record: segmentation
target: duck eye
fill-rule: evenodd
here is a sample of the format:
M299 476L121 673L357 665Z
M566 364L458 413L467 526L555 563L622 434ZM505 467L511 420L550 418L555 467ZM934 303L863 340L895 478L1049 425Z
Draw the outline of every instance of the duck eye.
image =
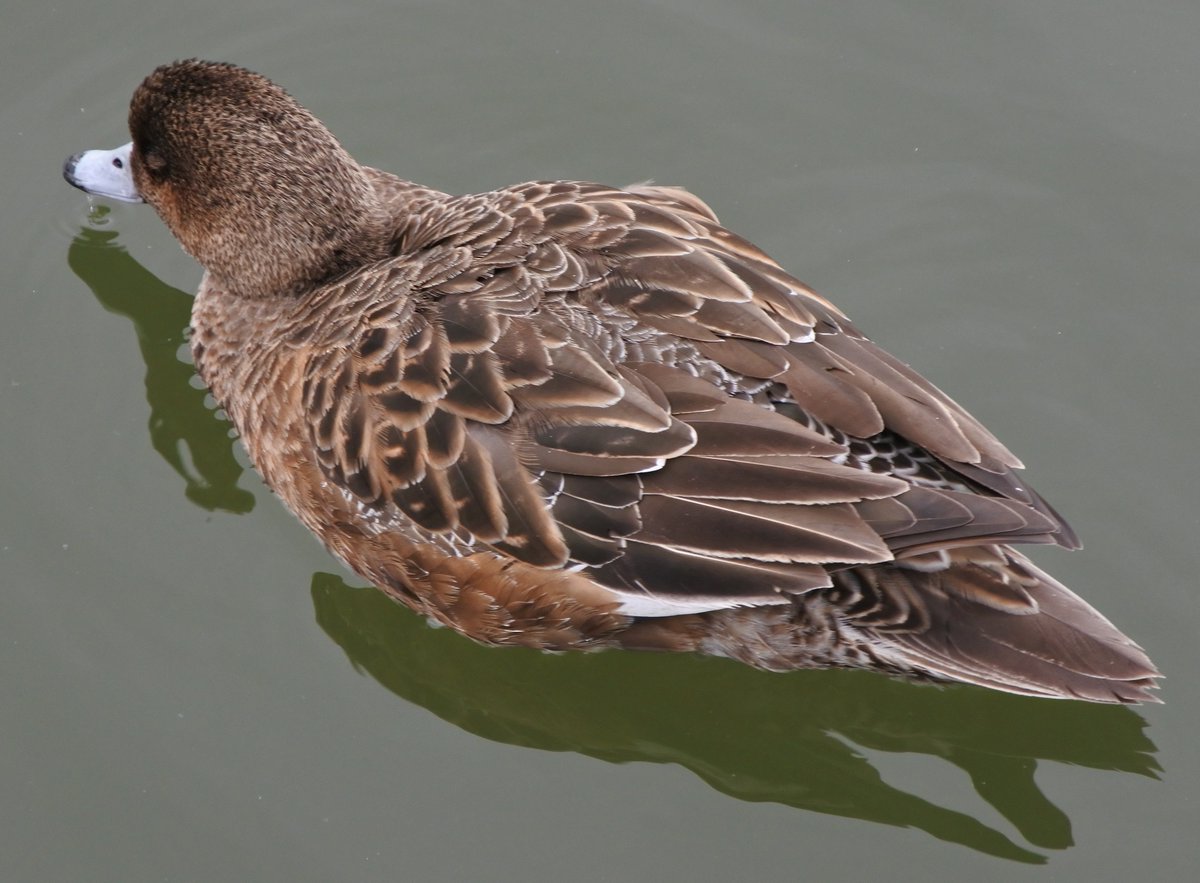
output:
M158 175L164 175L167 165L166 160L156 151L152 148L146 148L143 152L143 160L146 168L150 171Z
M123 169L124 165L122 159L118 157L114 157L112 160L112 164L115 168L119 169Z

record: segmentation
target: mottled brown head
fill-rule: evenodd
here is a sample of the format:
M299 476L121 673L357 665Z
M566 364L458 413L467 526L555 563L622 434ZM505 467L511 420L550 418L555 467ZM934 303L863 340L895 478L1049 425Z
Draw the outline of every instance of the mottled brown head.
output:
M140 195L153 206L187 252L203 264L220 287L238 296L253 297L298 293L341 272L387 255L387 221L366 174L319 120L276 85L258 74L230 64L188 60L159 67L134 91L128 120L133 143L132 174Z

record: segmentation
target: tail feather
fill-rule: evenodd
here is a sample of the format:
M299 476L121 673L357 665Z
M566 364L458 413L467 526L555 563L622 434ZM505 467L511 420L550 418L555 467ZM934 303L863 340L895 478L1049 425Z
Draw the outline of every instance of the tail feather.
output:
M621 636L622 645L630 648L697 652L733 658L755 667L775 671L815 668L863 668L916 679L961 682L1022 695L1128 704L1159 701L1154 694L1160 674L1144 652L1090 605L1008 546L989 545L946 550L912 559L849 568L832 574L833 586L799 593L788 603L728 608L686 615L638 618Z
M920 597L923 616L916 626L869 627L862 632L876 658L884 664L939 678L967 682L1015 693L1116 703L1157 702L1152 692L1160 675L1146 653L1096 610L1019 553L1007 547L990 547L952 552L948 566L938 572L906 572L893 566L885 582L869 573L872 568L856 568L858 579L880 589L899 576L911 585L911 595ZM1018 612L978 601L975 590L959 593L954 583L970 569L970 583L977 583L981 570L991 573L999 593L1005 586L1026 596L1031 603ZM852 618L846 624L858 630Z

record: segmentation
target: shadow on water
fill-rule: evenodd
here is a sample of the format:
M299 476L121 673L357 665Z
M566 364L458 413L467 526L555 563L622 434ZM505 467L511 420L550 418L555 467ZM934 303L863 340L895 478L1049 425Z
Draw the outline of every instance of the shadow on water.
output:
M166 285L141 266L115 240L117 232L84 228L72 242L68 252L68 264L107 311L132 320L146 367L146 393L151 412L149 430L153 447L184 480L186 497L204 509L243 513L252 510L255 496L236 485L243 471L234 456L231 426L206 405L207 391L196 384L194 367L179 358L190 316L192 295Z
M924 831L937 838L1008 860L1045 863L1045 851L1072 846L1071 820L1040 790L1034 778L1040 760L1155 777L1158 769L1142 718L1128 708L1028 699L978 689L921 687L859 672L764 673L720 659L627 653L549 655L518 649L493 650L472 643L447 630L434 630L377 591L352 588L335 575L316 573L311 584L317 622L357 667L397 695L472 733L495 741L554 751L573 751L614 763L637 761L680 764L728 795L747 801L770 801L802 809ZM205 392L195 386L193 368L178 358L192 298L156 279L114 242L114 232L85 228L71 245L67 260L105 308L133 321L147 369L146 384L153 446L185 480L187 497L207 510L249 511L254 496L236 486L242 470L234 457L228 424L205 404ZM939 759L965 772L980 800L979 815L1003 818L1028 846L973 815L889 784L870 759L880 753Z
M1159 768L1141 718L1128 708L1024 698L967 687L940 688L908 684L867 673L830 671L773 675L721 659L613 652L556 656L518 649L486 649L443 629L433 629L377 591L350 587L334 575L317 573L311 585L317 621L356 666L390 690L462 728L495 741L555 751L574 751L610 762L671 762L685 767L722 792L747 801L771 801L803 809L925 831L935 837L1007 859L1038 864L1047 859L976 818L888 784L863 751L921 755L946 761L966 773L979 797L1034 847L1059 850L1072 846L1070 819L1041 792L1034 778L1039 760L1154 776Z

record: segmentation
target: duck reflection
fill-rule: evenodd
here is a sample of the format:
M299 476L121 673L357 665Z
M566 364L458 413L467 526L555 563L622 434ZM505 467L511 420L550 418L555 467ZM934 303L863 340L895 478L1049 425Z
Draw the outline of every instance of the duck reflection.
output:
M193 366L184 360L185 330L189 323L192 295L166 285L137 263L115 240L117 232L93 228L83 228L68 250L68 264L108 311L132 320L146 367L146 393L151 412L149 430L153 447L184 480L186 498L209 511L249 512L255 503L252 493L236 485L244 470L234 457L230 426L206 405L207 391L196 383ZM102 208L93 209L93 220L101 224L107 212Z
M574 751L610 762L669 762L685 766L721 792L747 801L771 801L802 809L925 831L937 838L1010 860L1042 864L1046 853L1072 846L1071 820L1040 790L1034 778L1040 760L1154 777L1159 769L1141 717L1129 708L1031 699L967 687L936 688L896 682L874 674L834 671L771 674L716 658L625 653L553 656L520 649L491 650L444 630L435 630L376 590L353 588L331 574L316 573L311 590L318 624L346 653L353 665L399 696L472 733L495 741L554 751ZM236 485L244 470L235 458L228 424L208 406L190 365L180 359L192 296L162 283L135 261L108 230L86 228L74 239L68 254L69 265L107 310L132 320L147 369L146 386L153 446L184 480L186 497L205 509L242 513L252 509L254 496ZM923 797L888 782L904 764L904 755L944 761L966 773L979 799L979 817L1002 816L1013 829L1007 832L928 796L939 784L930 781Z
M447 630L435 630L375 590L350 588L337 576L317 573L311 584L317 621L356 666L396 694L473 733L501 742L555 751L574 751L611 762L672 762L688 768L718 790L743 800L776 802L808 810L921 830L991 855L1035 864L1046 858L976 818L889 784L871 759L906 754L943 760L966 773L980 799L980 815L1001 814L1032 847L1063 849L1073 845L1069 818L1039 789L1034 776L1040 760L1155 777L1158 768L1142 719L1128 708L1026 698L968 687L940 688L903 683L869 673L830 671L772 674L716 658L625 653L553 656L522 649L495 650L470 643Z

